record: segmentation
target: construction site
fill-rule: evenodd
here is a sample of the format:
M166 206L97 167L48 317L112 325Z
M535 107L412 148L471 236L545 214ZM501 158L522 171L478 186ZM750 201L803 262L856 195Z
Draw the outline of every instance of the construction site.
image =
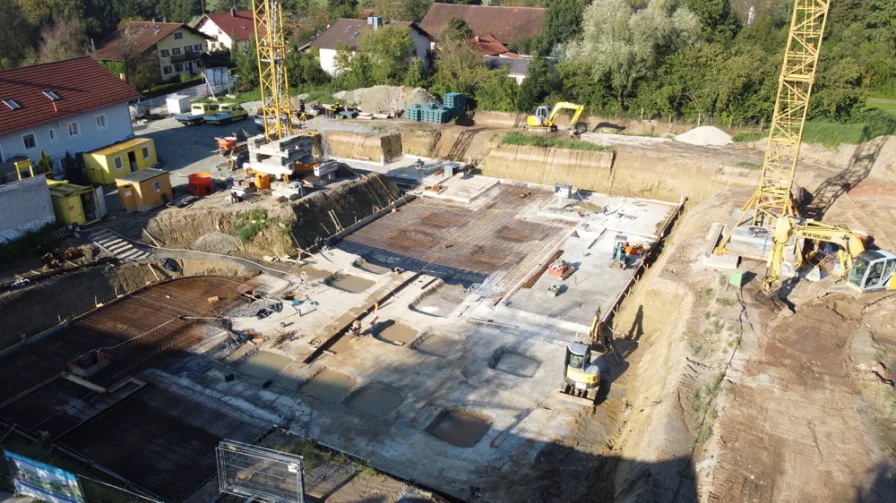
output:
M170 119L147 125L137 134L152 138L163 157L186 160L169 166L176 200L149 213L123 213L78 230L55 243L59 260L40 268L33 259L4 265L0 286L0 440L7 451L33 456L121 490L116 500L165 502L232 501L892 501L896 490L896 397L891 369L896 362L896 136L882 136L834 150L800 143L817 60L802 60L799 79L785 60L780 89L809 85L801 94L780 91L768 139L738 143L717 127L586 117L571 103L527 115L476 112L471 126L421 123L399 118L360 120L305 117L299 127L283 86L275 27L259 46L271 79L260 109L261 133L247 138L239 170L210 149L213 125L182 126ZM522 130L602 148L514 145L501 139ZM819 41L825 12L800 13L809 31L792 33L787 50L800 53L793 37ZM193 191L197 173L212 179L203 195ZM406 93L408 89L383 87L376 93ZM631 134L604 133L608 123ZM575 111L573 119L556 113L564 107ZM274 478L271 465L290 467Z

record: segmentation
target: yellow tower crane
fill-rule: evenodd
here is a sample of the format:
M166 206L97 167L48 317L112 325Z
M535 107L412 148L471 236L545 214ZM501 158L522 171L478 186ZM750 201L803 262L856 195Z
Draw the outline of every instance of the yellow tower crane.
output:
M253 17L257 48L257 58L265 136L267 142L293 134L289 89L289 82L286 63L286 46L282 23L282 13L280 0L253 0Z
M743 208L734 226L729 229L715 250L715 254L724 254L734 231L743 223L750 219L751 225L774 228L778 218L799 214L791 196L795 172L822 43L823 35L831 0L794 0L793 13L777 95L759 187Z

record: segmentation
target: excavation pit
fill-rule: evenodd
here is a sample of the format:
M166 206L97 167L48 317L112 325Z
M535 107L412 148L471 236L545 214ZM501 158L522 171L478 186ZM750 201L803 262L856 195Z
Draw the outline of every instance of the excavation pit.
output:
M379 384L372 384L363 387L349 396L345 401L345 405L349 408L358 412L380 419L388 417L391 413L395 411L404 400L403 396L395 390L390 387Z
M414 349L421 353L444 358L452 355L456 355L462 345L462 341L435 334L432 334L425 337L424 339L414 346Z
M489 366L494 369L517 377L530 378L534 376L540 367L541 362L535 359L517 352L501 347L494 354L489 362Z
M406 345L412 341L419 331L404 324L398 323L393 320L386 320L373 328L372 330L376 337L381 340L395 345L402 346Z
M238 368L238 372L253 377L265 380L271 379L286 367L294 360L278 354L265 351L259 351L240 363Z
M362 293L375 284L375 281L360 277L341 273L333 276L327 280L327 284L332 287L349 293Z
M483 416L478 415L465 410L446 409L442 411L426 429L429 434L438 439L457 447L468 448L475 446L485 435L491 427L491 422Z
M415 311L436 317L446 317L452 313L465 299L467 295L466 291L463 286L444 284L434 292L426 296L412 307Z
M324 369L299 388L299 392L329 403L339 403L357 383L356 379L350 376L328 369Z

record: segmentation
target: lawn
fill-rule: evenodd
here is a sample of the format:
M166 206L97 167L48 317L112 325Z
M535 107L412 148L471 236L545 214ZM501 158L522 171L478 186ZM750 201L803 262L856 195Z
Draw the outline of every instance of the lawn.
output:
M896 115L896 99L879 98L871 97L867 101L867 108L879 109L889 114Z
M527 145L550 148L553 147L579 150L596 151L612 151L612 148L599 145L579 140L560 138L552 136L539 136L529 135L517 132L507 132L502 139L501 143L507 145Z

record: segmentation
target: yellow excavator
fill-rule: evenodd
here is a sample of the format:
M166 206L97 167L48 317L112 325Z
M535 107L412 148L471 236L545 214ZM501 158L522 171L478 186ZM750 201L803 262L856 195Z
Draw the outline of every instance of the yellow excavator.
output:
M598 309L591 325L588 342L572 342L567 344L565 356L564 375L559 394L565 398L591 405L595 405L601 381L601 373L593 352L593 347L608 348L607 341L601 340L600 323L600 310Z
M564 110L573 110L573 115L570 122L569 132L573 135L579 134L587 128L584 124L580 124L579 120L583 114L585 106L567 102L559 102L551 109L548 105L539 106L536 110L535 114L527 117L527 121L523 129L538 132L554 132L558 130L556 120L559 113Z
M836 245L840 248L836 251L840 267L840 271L846 279L846 283L854 292L865 293L883 290L896 290L896 254L881 250L866 251L862 239L848 228L826 224L810 219L803 219L793 216L778 218L773 237L772 248L768 261L768 273L764 283L765 290L769 290L781 277L787 251L790 246L794 246L796 250L795 266L797 270L803 265L804 253L800 246L798 239L807 239Z

